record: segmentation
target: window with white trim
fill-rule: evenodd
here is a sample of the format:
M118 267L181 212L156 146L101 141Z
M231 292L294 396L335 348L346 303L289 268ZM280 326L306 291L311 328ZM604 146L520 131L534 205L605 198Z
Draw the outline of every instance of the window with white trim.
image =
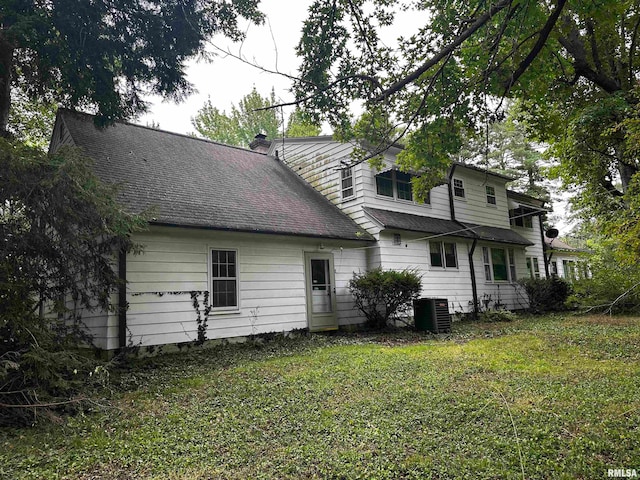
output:
M488 247L483 247L483 261L486 281L499 282L506 282L510 281L510 274L512 261L510 257L511 252L504 248ZM515 263L513 266L513 271L515 276ZM511 280L512 281L516 280L512 275Z
M458 268L457 257L456 244L452 242L433 241L429 241L430 259L430 263L432 267Z
M538 258L534 257L527 257L526 260L528 274L530 278L540 278L540 271L539 267Z
M454 196L457 197L461 198L465 198L465 191L464 184L463 180L455 178L453 180L453 188Z
M238 306L238 281L237 250L227 250L211 249L211 307L215 309L236 309Z
M393 179L392 173L393 172L389 171L376 175L376 191L378 195L389 197L394 197Z
M496 205L497 203L496 198L495 187L488 185L485 186L486 198L487 204L492 205Z
M353 177L353 167L347 167L341 169L341 190L342 198L346 199L354 196Z
M402 241L401 239L401 235L396 233L397 234L393 234L393 245L401 245Z
M522 208L517 208L515 209L509 210L510 224L511 226L515 226L533 229L532 213Z
M515 253L513 248L509 248L508 250L509 262L509 270L510 278L512 282L516 280L517 278L516 272L515 257Z

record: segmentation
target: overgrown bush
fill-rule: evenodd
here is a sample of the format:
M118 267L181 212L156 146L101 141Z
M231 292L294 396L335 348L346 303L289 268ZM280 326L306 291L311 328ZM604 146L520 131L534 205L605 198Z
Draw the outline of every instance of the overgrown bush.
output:
M91 162L76 149L64 149L51 156L17 142L0 139L0 423L33 423L34 412L51 407L66 407L77 404L79 391L94 380L98 362L78 353L78 348L88 341L79 312L109 308L109 296L121 284L113 267L116 253L137 249L128 234L144 225L142 218L125 214L115 201L115 190L101 184L92 172ZM51 315L42 315L46 310L51 310Z
M372 328L384 328L390 320L400 319L407 314L412 305L413 300L418 299L421 291L421 277L414 270L406 269L401 271L387 270L377 268L365 273L355 273L349 284L349 289L354 298L356 308L364 314L367 320L367 325Z
M530 310L537 313L546 312L561 311L566 309L566 303L572 291L571 284L563 279L556 276L549 278L531 278L519 280L519 284L523 287L528 297Z
M487 310L480 313L479 320L485 322L509 322L513 321L517 319L517 315L513 312L502 308L498 309L492 310Z

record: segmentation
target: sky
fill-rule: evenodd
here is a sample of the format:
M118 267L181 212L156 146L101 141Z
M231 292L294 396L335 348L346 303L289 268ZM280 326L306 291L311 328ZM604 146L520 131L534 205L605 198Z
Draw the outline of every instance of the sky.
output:
M218 55L211 62L194 60L189 62L186 69L187 78L197 91L179 104L154 96L146 97L151 105L148 113L138 118L134 123L145 124L158 123L160 129L186 134L194 132L191 120L209 97L214 107L229 112L232 104L236 104L255 87L262 96L268 96L273 88L278 100L292 100L293 96L288 91L291 82L282 75L266 73L231 56L223 54L219 49L244 58L249 62L258 64L267 69L288 74L295 75L299 61L295 54L295 48L301 36L301 30L311 0L298 0L284 4L281 0L262 0L259 7L267 16L265 23L259 26L251 25L247 28L245 41L241 43L233 43L221 35L211 39L208 50Z

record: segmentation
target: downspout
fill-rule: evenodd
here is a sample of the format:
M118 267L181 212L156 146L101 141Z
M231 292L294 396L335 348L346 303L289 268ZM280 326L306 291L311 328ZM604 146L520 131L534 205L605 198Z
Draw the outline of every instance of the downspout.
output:
M540 214L538 215L539 221L540 233L543 250L543 259L545 270L546 279L550 277L549 272L549 268L550 256L548 260L546 255L547 245L546 246L544 231L543 226L542 215Z
M468 255L472 290L473 305L472 318L476 321L478 317L478 296L475 269L473 258L478 239L474 231L474 237L473 243ZM454 163L449 171L448 180L448 191L450 211L450 216L452 221L462 226L456 219L452 185L454 172L457 165Z
M127 343L126 339L127 329L127 284L127 271L126 258L127 254L125 250L121 248L118 258L118 275L119 279L118 292L118 332L119 348L122 349L126 347Z

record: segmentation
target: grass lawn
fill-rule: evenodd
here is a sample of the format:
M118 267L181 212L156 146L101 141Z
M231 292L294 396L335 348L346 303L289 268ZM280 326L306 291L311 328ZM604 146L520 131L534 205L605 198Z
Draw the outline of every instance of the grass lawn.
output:
M311 336L256 345L234 345L141 361L115 379L118 388L104 402L111 406L86 415L25 429L0 431L0 478L65 478L100 479L157 478L181 479L200 478L387 478L552 479L605 478L609 468L635 468L640 476L640 318L602 317L558 317L554 318L524 318L508 324L457 324L452 335L436 339L427 335L407 334Z

